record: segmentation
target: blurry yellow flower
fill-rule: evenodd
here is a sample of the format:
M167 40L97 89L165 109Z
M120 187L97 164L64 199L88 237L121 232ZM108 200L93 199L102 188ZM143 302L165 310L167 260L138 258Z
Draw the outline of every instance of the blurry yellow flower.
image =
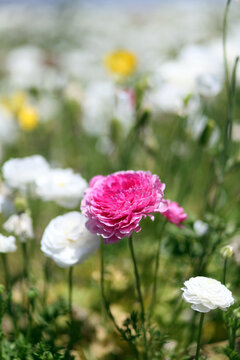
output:
M26 105L19 111L18 116L18 122L21 128L26 131L31 131L35 129L38 125L39 121L39 115L35 108L33 106L29 105Z
M104 64L109 71L120 76L121 76L125 77L130 75L135 71L137 64L137 60L136 56L132 53L127 51L121 50L110 53L108 54L107 54L104 59Z
M19 112L27 101L27 97L25 93L23 92L17 92L12 95L13 96L8 97L4 97L1 99L1 103L5 109L9 111L11 113L15 114Z

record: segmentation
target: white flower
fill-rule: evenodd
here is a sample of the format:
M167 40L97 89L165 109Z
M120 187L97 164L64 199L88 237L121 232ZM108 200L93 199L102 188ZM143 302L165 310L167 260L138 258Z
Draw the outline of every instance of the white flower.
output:
M191 308L196 311L206 313L217 308L219 308L224 311L230 306L234 303L234 299L230 290L229 290L220 282L214 279L200 276L196 276L198 277L191 278L187 281L183 282L185 287L181 289L183 292L183 299L188 303L192 304Z
M198 220L194 222L193 226L194 230L197 234L199 236L205 235L208 231L208 224L200 220Z
M114 99L115 89L113 84L109 82L95 82L89 84L85 91L83 102L82 104L83 108L83 127L86 132L91 135L95 135L102 136L108 134L109 122L113 116L114 103Z
M38 177L44 173L49 170L49 165L45 159L40 155L34 155L29 157L21 158L14 158L9 160L5 162L2 168L3 176L8 186L24 191L26 190L27 186L33 184Z
M87 182L79 174L75 174L72 169L52 169L36 180L36 191L38 195L45 201L54 201L58 204L64 207L69 208L74 208L78 205L81 198L84 192L87 187Z
M216 96L221 91L222 87L222 78L219 76L212 74L205 74L197 76L196 80L196 84L198 92L202 95L206 97Z
M81 263L84 261L100 247L100 240L98 236L89 232L85 225L87 218L79 212L69 212L69 213L55 218L51 221L45 230L41 242L41 249L45 255L53 259L60 267L65 268Z
M18 236L21 242L25 242L27 238L31 239L34 237L31 217L27 214L23 213L18 215L15 214L9 217L9 219L4 223L3 227L6 231L10 233L14 233L14 235Z
M13 252L17 250L16 243L15 245L16 240L14 236L11 236L7 237L1 234L0 235L0 253L4 253Z
M17 125L15 120L0 104L0 142L4 144L14 143L13 142L17 140L18 130Z

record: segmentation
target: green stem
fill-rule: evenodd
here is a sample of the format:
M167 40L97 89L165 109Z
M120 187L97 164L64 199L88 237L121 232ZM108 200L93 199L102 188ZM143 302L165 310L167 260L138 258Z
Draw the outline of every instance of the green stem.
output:
M105 294L104 277L105 272L104 269L104 241L102 237L101 240L100 256L101 268L101 282L100 280L101 288L101 292L102 300L106 313L113 324L115 328L121 336L122 338L123 332L123 331L118 325L111 311L109 302L108 301ZM139 359L139 356L138 351L134 343L132 342L130 342L130 344L136 356L136 359Z
M27 309L28 315L28 323L27 336L27 340L29 343L31 339L32 325L32 307L30 299L28 299L28 305Z
M227 91L229 91L229 72L228 68L227 49L227 25L228 17L231 1L232 0L227 0L227 2L224 13L223 26L223 48L224 60L225 78Z
M14 314L12 304L12 289L11 278L7 259L7 255L2 253L1 255L3 264L5 279L5 283L7 294L7 309L12 320L14 329L16 329L15 330L16 335L18 331L17 324L17 320L15 315L14 317Z
M230 348L233 350L235 350L236 335L237 325L238 320L235 316L234 318L234 322L231 334L230 343Z
M72 327L73 323L73 316L72 305L72 301L73 283L73 267L72 265L69 269L68 276L68 304L70 320L70 327Z
M101 247L100 251L101 259L101 294L104 307L109 318L112 322L117 331L122 335L122 332L115 319L111 311L109 302L108 301L106 298L105 293L104 276L105 272L104 263L104 241L102 237L101 239Z
M2 258L3 265L5 278L5 283L7 294L7 307L9 314L12 318L14 327L15 327L16 330L16 321L14 320L12 308L12 295L11 284L11 280L8 263L6 254L3 253L1 254Z
M28 265L29 267L29 261L27 249L27 244L26 242L22 242L22 250L23 266L23 277L26 281L28 284L29 276L29 270Z
M227 266L228 259L226 257L224 260L223 275L223 285L227 284L226 283L226 280Z
M5 280L6 291L9 292L11 287L10 277L8 264L7 259L7 258L6 254L3 253L1 254L3 266L4 270Z
M161 249L162 237L167 221L164 221L163 225L162 223L162 227L158 236L157 250L156 253L155 263L154 278L153 283L152 298L152 302L150 308L149 314L149 318L151 318L156 302L157 290L157 282L159 266Z
M48 258L46 258L44 266L44 277L43 294L43 304L44 308L47 302L48 294L49 283L50 277L50 259Z
M148 346L146 330L145 319L145 312L143 299L141 290L141 286L139 273L138 271L136 259L134 250L132 236L130 236L128 243L129 243L129 247L133 264L136 283L136 288L141 309L141 319L143 327L143 331L145 347L144 359L147 360L148 358Z
M196 355L195 360L198 360L199 358L200 349L201 339L202 331L204 316L206 314L202 313L201 314L199 326L199 329L197 343Z
M225 79L225 83L227 94L227 98L228 102L227 107L227 115L225 128L224 139L224 143L222 159L223 172L224 174L225 167L229 154L229 149L231 141L232 133L233 112L234 106L235 95L236 85L236 72L239 59L238 56L235 61L231 77L231 79L229 75L229 67L227 53L227 32L228 18L231 0L227 0L227 3L225 9L223 23L223 49L224 59Z
M68 271L68 309L70 321L69 326L69 339L68 346L67 346L64 358L64 360L69 360L70 358L70 352L72 348L73 344L73 330L74 332L73 324L73 320L72 301L73 283L73 266L71 266Z

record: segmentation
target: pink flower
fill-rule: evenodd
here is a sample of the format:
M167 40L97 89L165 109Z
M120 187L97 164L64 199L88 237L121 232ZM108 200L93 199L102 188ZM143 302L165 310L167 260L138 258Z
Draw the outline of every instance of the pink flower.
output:
M90 231L102 236L105 240L105 243L114 243L119 241L124 237L130 237L133 231L138 232L141 230L139 224L142 218L148 216L153 220L155 219L151 213L165 211L167 208L166 202L163 198L163 193L165 186L160 180L157 175L153 175L148 171L122 171L106 176L95 176L90 182L90 186L85 192L81 205L81 209L83 214L88 217L88 221L86 225Z
M181 208L177 202L171 202L170 200L166 200L166 201L168 205L168 209L165 211L161 212L163 216L169 220L172 223L180 227L184 227L180 224L184 221L187 219L187 214L184 213L184 209L182 207Z

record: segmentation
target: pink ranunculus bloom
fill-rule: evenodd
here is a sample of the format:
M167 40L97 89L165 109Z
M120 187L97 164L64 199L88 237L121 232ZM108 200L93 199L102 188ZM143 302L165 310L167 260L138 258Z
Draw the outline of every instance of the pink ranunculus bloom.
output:
M176 202L171 202L170 200L166 200L166 201L168 205L168 209L164 211L161 212L163 216L171 222L179 227L183 227L182 223L187 219L187 214L185 213L183 208L179 206L180 205Z
M105 243L114 243L125 237L129 238L134 231L138 233L141 229L139 224L142 218L148 216L154 221L152 213L165 211L167 208L166 202L163 198L163 192L166 185L162 183L157 175L153 175L148 171L122 171L106 176L97 175L90 182L89 188L85 192L81 205L81 210L84 215L88 217L86 225L91 232L101 235L104 239Z

